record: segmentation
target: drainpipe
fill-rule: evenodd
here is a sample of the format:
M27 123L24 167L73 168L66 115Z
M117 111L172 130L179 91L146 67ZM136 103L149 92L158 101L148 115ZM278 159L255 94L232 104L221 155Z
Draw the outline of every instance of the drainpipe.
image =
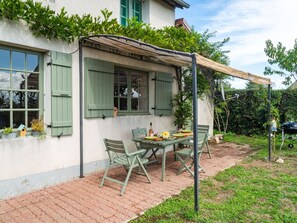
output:
M268 124L269 129L268 134L269 135L268 138L268 160L271 161L271 137L272 133L271 128L271 86L269 83L268 88L268 120L269 126Z
M197 74L196 67L197 69L196 62L196 55L192 53L192 84L193 104L193 132L194 138L193 137L194 154L194 195L195 205L194 207L196 212L200 211L199 210L199 177L198 158L198 126L197 128L198 120L198 109L197 90Z
M84 177L83 170L83 84L82 86L83 80L82 61L82 41L83 40L79 39L79 122L80 128L79 126L80 134L79 138L80 140L80 178L82 178Z

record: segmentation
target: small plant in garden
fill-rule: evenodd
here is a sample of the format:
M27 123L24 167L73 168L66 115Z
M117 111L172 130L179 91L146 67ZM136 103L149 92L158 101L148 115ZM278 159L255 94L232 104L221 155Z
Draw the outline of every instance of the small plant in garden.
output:
M11 127L7 127L5 128L4 128L2 133L6 135L10 134L11 132L12 134L13 129Z

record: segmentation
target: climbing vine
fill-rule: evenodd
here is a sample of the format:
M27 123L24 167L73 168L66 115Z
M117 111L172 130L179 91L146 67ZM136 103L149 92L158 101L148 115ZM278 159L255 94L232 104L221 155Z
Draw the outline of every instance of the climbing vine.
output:
M75 14L69 16L64 7L57 13L48 6L44 6L41 2L37 2L32 0L0 0L0 20L7 20L15 22L23 22L35 36L46 38L50 40L55 39L61 40L70 43L82 36L86 36L98 34L111 34L125 36L164 48L174 50L194 53L195 52L215 61L228 65L229 60L226 52L221 49L229 39L213 43L209 41L215 34L207 31L201 34L193 30L188 32L181 28L177 28L172 26L165 27L161 29L156 29L147 24L131 19L126 27L120 25L117 21L107 9L101 10L101 16L94 17L89 14L85 14L81 16ZM214 78L223 78L223 76L211 70L204 67L199 67L198 72L199 96L206 92L208 89L212 89L212 85ZM179 90L184 92L182 93L181 102L190 100L192 98L191 91L191 75L188 79L186 84L183 85L187 88L183 88L181 82L184 81L181 72L177 72L176 77L179 83ZM180 108L179 113L183 115L188 116L189 112L182 112L184 108ZM178 102L176 105L178 106L183 104ZM191 117L184 117L182 119Z

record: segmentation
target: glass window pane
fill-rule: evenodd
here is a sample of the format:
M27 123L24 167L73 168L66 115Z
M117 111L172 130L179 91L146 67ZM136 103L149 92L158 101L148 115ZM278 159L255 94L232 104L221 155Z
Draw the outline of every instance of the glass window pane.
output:
M39 108L39 93L37 92L28 92L27 96L28 98L28 108Z
M136 98L132 98L131 101L131 109L134 110L140 110L138 109L139 105L138 107L139 102L138 104L138 99Z
M14 72L13 70L12 77L12 89L25 89L25 73L21 72Z
M120 103L119 110L123 111L121 110L127 110L127 99L125 98L120 98Z
M120 96L123 97L127 97L128 93L128 90L127 85L120 85Z
M147 99L139 99L139 102L138 107L139 105L138 109L142 111L147 111L148 109L147 104L148 106L148 102Z
M30 129L31 125L31 121L34 119L38 119L39 117L39 111L28 111L28 126Z
M34 89L38 90L39 88L39 74L35 73L30 73L29 75L28 73L27 82L28 84L27 89Z
M14 91L13 94L13 108L25 108L25 92L19 91Z
M10 112L8 111L0 111L0 129L2 129L6 127L10 127Z
M0 49L0 68L10 68L10 51L8 50Z
M12 69L23 70L25 70L25 53L18 52L14 52L13 50L12 55Z
M10 107L10 95L9 91L0 91L0 109L9 109Z
M22 124L26 125L25 124L25 111L13 111L13 128L17 128Z
M10 72L8 71L0 70L0 89L9 89L10 87Z
M27 70L30 71L38 72L39 70L39 62L38 57L37 55L27 54Z
M118 108L118 98L114 98L114 107Z

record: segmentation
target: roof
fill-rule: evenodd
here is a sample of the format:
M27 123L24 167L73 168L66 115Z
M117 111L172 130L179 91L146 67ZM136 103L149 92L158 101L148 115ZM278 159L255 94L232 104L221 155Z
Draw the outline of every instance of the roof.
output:
M176 8L181 8L181 9L185 8L189 8L190 6L189 4L182 0L163 0L163 1L172 6Z
M145 60L153 62L164 63L170 65L178 66L183 67L192 65L192 60L195 56L196 60L196 64L203 66L228 75L250 81L254 83L261 84L271 84L271 80L257 75L241 71L236 69L219 63L211 60L200 55L195 53L190 53L184 52L165 49L133 39L126 37L113 35L103 34L86 37L81 37L80 40L85 46L92 46L98 49L101 49L107 46L107 47L111 48L113 53L116 52L120 54L125 55L132 57L136 59Z
M181 27L186 30L186 31L191 32L191 29L189 25L184 18L178 18L180 19L176 19L175 22L175 26L177 27Z

